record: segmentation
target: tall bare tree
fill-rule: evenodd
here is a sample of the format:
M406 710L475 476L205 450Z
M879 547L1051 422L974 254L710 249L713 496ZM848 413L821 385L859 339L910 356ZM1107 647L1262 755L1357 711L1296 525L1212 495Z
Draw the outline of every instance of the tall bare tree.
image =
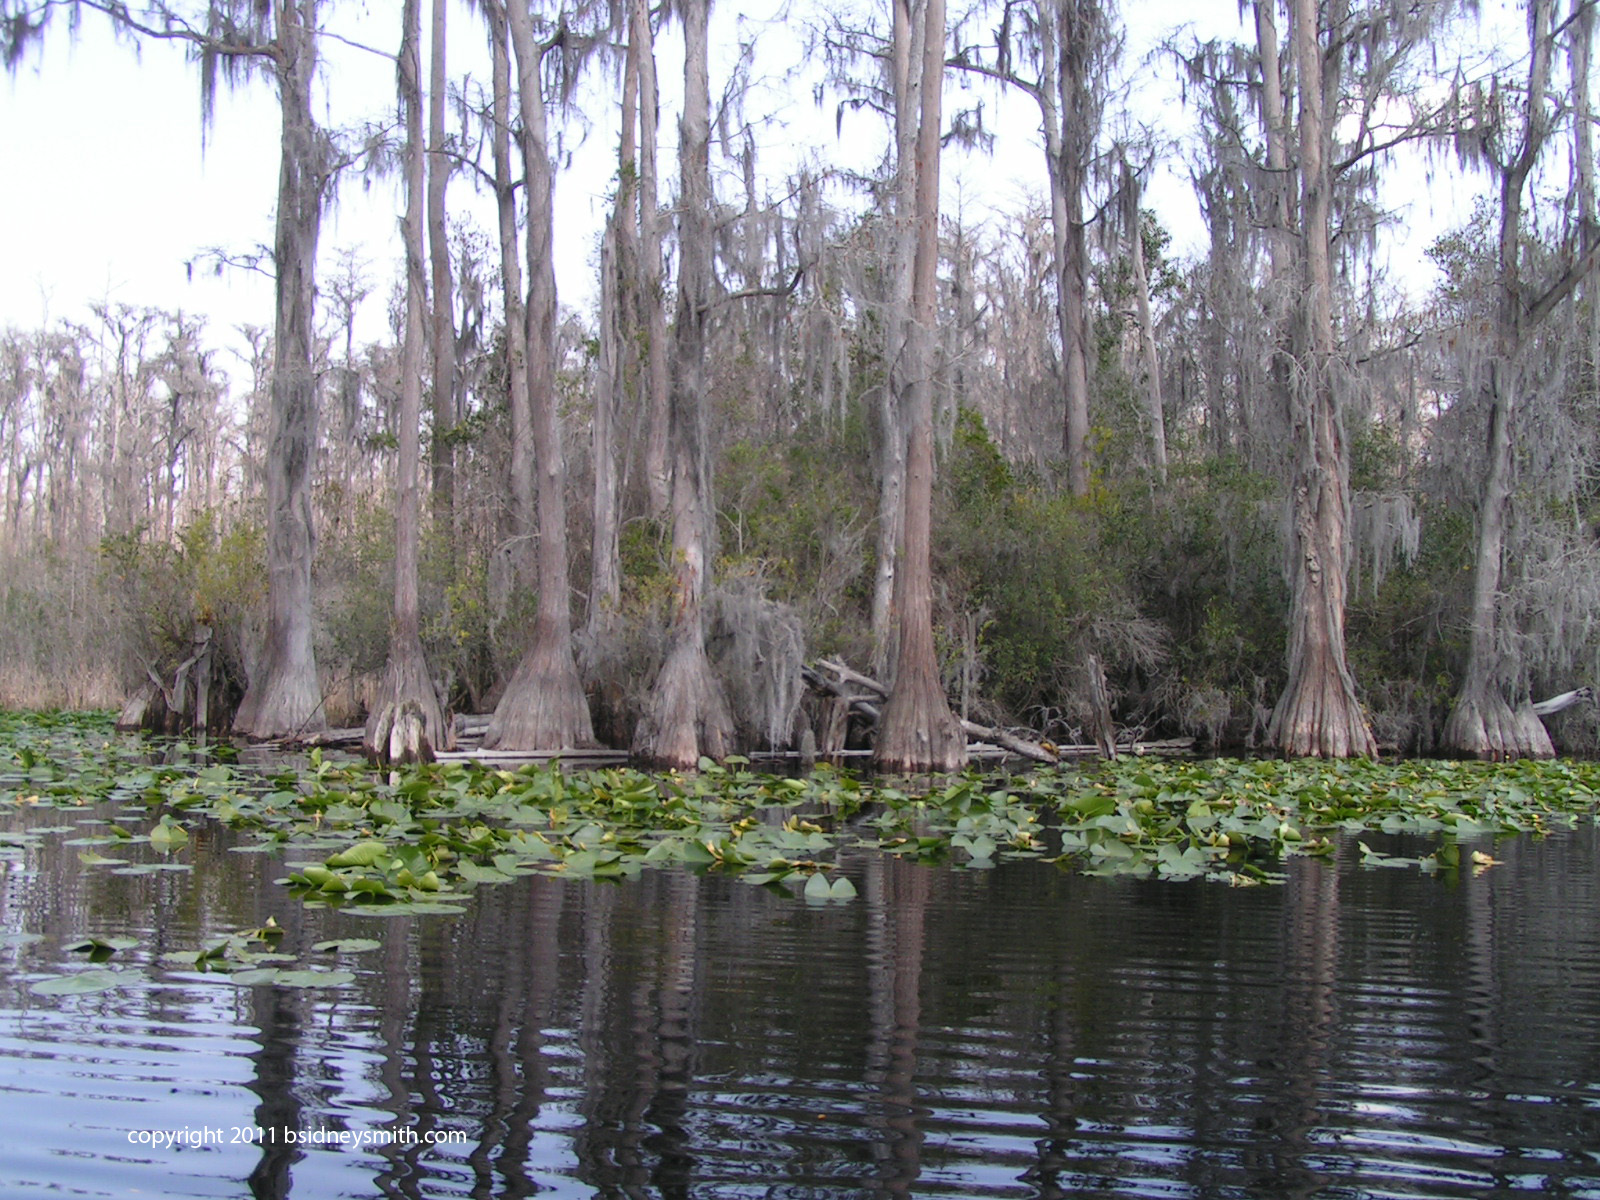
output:
M720 684L712 671L705 643L705 594L709 584L713 528L706 397L704 393L706 329L713 297L713 195L710 171L709 0L684 0L680 11L685 37L684 104L679 133L680 187L678 232L679 268L670 414L674 594L671 643L635 735L633 750L643 760L670 767L692 768L701 757L722 758L733 750L734 723Z
M908 10L908 33L920 26L922 56L916 66L921 84L917 98L915 153L915 230L909 320L903 353L905 389L898 403L906 431L907 471L900 560L894 584L899 633L895 675L878 730L873 761L882 769L894 771L954 770L964 765L967 756L965 733L948 705L938 664L932 627L931 530L933 469L933 385L937 291L939 187L945 35L944 0L916 0Z
M664 514L671 502L669 451L670 393L663 255L664 225L660 202L660 175L658 149L659 91L650 0L629 0L629 39L637 72L638 161L636 186L638 242L637 281L631 292L638 309L637 321L644 338L644 367L640 385L646 430L644 470L650 513Z
M1528 377L1524 351L1533 334L1595 268L1597 251L1581 200L1570 257L1550 279L1535 284L1525 267L1525 216L1530 178L1557 131L1562 105L1552 96L1551 79L1557 33L1555 0L1527 0L1528 75L1522 90L1499 80L1468 107L1474 118L1457 142L1488 166L1497 184L1496 292L1491 349L1484 385L1488 403L1487 457L1478 514L1478 536L1473 573L1468 660L1463 682L1445 727L1443 741L1447 749L1481 758L1552 757L1554 750L1548 734L1532 707L1525 676L1507 644L1502 589L1516 463L1518 414L1533 383ZM1593 33L1592 0L1577 0L1569 22L1574 36L1586 41ZM1574 189L1582 198L1585 171L1592 172L1592 162L1575 167ZM1587 63L1587 45L1575 55L1575 64Z
M434 750L450 748L450 731L428 668L420 638L419 570L420 520L419 492L421 396L426 294L423 242L425 171L420 73L420 0L404 0L398 78L405 133L403 172L404 184L405 311L402 337L398 426L399 455L395 523L395 600L388 661L381 693L373 702L363 737L364 752L376 761L399 763L432 759Z
M537 555L538 605L531 642L493 715L484 739L486 747L521 750L551 750L593 744L592 722L573 654L566 506L566 472L555 378L557 299L553 260L554 224L554 175L543 76L547 54L567 54L569 34L564 22L544 42L537 39L529 8L515 0L505 10L516 62L524 193L527 215L527 297L521 336L524 340L529 412L513 414L513 471L528 471L537 464Z
M1120 39L1115 35L1112 8L1105 0L1030 0L1021 4L1005 4L992 47L963 46L953 57L954 66L996 78L1032 97L1041 113L1055 251L1058 331L1061 343L1060 382L1064 411L1062 445L1071 493L1085 496L1090 489L1089 433L1089 260L1086 235L1085 197L1099 137L1109 69L1120 53Z
M1145 374L1146 421L1150 446L1150 468L1158 485L1163 487L1167 484L1168 458L1165 414L1157 342L1151 302L1152 291L1145 251L1145 214L1142 207L1143 183L1140 173L1132 168L1124 154L1119 154L1121 179L1117 194L1120 231L1127 244L1128 259L1131 267L1133 296L1141 363Z
M453 432L458 420L457 399L458 378L454 308L455 297L447 216L447 189L452 170L451 146L446 135L448 0L431 0L431 39L428 95L427 230L432 286L432 401L433 435L430 448L434 519L443 533L445 546L454 545L455 463Z
M183 42L200 65L203 108L209 118L219 65L231 78L238 68L269 71L277 88L281 119L279 176L274 239L275 315L269 399L266 463L268 599L266 638L234 721L235 734L262 739L304 736L325 726L313 641L312 570L315 546L311 500L318 408L315 350L316 257L324 203L340 164L332 141L313 116L313 87L318 64L319 0L273 0L270 4L214 3L199 21L160 3L137 15L122 5L85 0L86 6L106 13L120 28L141 37Z
M1333 136L1318 0L1294 0L1292 33L1298 82L1299 218L1300 311L1297 320L1299 360L1294 386L1290 389L1292 444L1288 559L1291 599L1288 681L1273 716L1268 738L1287 755L1335 757L1375 754L1376 745L1359 702L1346 651L1345 624L1349 550L1349 455L1341 410L1342 364L1336 359L1333 314L1333 271L1330 246L1333 180L1331 158Z

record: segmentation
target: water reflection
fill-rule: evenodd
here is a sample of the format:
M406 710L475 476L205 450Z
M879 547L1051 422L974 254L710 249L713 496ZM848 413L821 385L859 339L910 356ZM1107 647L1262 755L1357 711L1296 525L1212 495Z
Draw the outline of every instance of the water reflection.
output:
M1477 878L1298 861L1281 889L1093 880L1022 862L991 871L941 872L874 856L850 864L861 897L851 904L811 906L727 879L658 872L621 887L530 879L481 891L464 916L365 919L300 908L271 882L282 865L231 850L225 833L196 842L191 871L121 877L79 863L68 832L37 839L0 869L0 1194L310 1197L575 1196L639 1197L1056 1196L1478 1196L1527 1190L1600 1197L1600 913L1593 829L1568 838L1501 844L1503 865ZM162 970L160 957L271 916L286 928L282 949L311 961L310 945L329 937L379 937L381 949L343 958L358 982L342 991L241 987ZM83 997L35 997L30 981L80 964L64 947L86 934L140 938L121 964L129 986ZM128 1141L130 1132L204 1128L234 1135L216 1145L158 1146Z

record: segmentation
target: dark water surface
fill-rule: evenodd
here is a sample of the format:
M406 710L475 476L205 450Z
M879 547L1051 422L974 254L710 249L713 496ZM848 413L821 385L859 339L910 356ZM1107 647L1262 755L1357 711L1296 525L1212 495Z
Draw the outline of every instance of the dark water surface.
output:
M374 919L305 910L271 882L283 865L203 837L183 855L195 870L126 877L80 864L69 830L0 859L0 1196L507 1196L724 1197L1381 1196L1600 1195L1600 841L1594 830L1493 846L1502 863L1477 876L1360 867L1350 846L1337 864L1296 860L1283 887L1088 879L1032 861L962 872L865 857L850 866L859 899L817 907L730 880L659 871L619 887L533 877L479 891L465 915ZM300 961L356 970L354 986L314 991L234 984L163 970L159 957L271 916L287 929L282 948ZM64 947L88 935L139 938L108 965L130 974L125 987L86 996L34 996L31 981L89 965ZM381 938L381 949L337 958L309 953L318 939ZM0 816L0 828L71 824L59 811ZM451 1144L330 1145L402 1131ZM149 1145L154 1130L202 1144Z

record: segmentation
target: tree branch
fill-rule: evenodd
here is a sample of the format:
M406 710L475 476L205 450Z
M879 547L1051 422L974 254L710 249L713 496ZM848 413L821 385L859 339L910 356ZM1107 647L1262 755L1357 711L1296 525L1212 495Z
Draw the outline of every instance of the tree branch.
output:
M1011 72L1007 72L967 59L965 49L946 59L946 66L995 80L1016 88L1038 101L1041 97L1041 88L1038 83L1026 80Z
M1548 316L1552 310L1568 297L1577 286L1600 262L1600 244L1597 244L1575 262L1533 302L1524 307L1524 316L1527 327L1535 326Z
M171 24L166 29L148 25L132 16L126 5L116 0L78 0L86 7L107 16L118 28L158 40L186 42L209 53L224 57L267 58L277 62L280 50L275 40L263 43L233 42L224 40L195 29L177 15L163 10L160 15Z
M767 287L747 288L725 294L713 303L713 308L741 299L757 297L786 297L794 294L804 276L805 267L798 267L787 285L775 287Z
M325 29L320 29L316 32L318 36L379 57L392 62L396 60L396 55L392 52L376 48L332 32Z

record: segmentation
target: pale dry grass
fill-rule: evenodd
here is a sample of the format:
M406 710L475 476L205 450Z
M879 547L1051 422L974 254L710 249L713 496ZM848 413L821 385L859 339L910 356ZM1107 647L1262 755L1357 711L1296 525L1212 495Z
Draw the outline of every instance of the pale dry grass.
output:
M61 710L120 709L127 697L116 672L109 668L82 667L64 671L44 673L16 664L0 664L0 708L16 710Z

